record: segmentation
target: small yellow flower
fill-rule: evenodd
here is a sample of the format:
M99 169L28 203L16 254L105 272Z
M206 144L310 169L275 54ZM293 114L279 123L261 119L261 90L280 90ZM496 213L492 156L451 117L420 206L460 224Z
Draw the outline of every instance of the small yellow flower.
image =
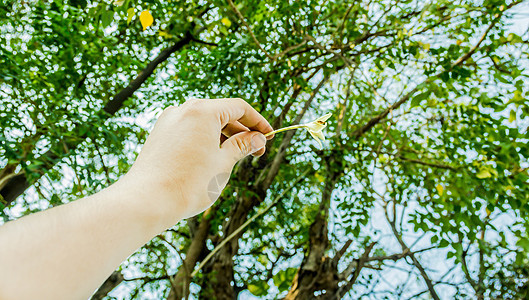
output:
M309 133L318 143L320 147L323 147L321 140L325 140L325 136L323 135L322 131L327 125L326 121L333 115L329 113L311 122L304 124L290 126L279 129L266 134L264 135L267 136L284 131L301 128L305 128Z
M318 143L322 148L323 146L320 140L325 140L325 136L323 135L322 131L327 125L326 121L331 117L331 113L329 113L312 122L308 123L303 126L311 135Z

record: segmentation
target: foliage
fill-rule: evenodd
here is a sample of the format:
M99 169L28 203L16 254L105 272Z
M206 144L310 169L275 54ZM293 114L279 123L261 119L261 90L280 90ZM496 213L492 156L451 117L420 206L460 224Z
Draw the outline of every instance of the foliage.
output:
M528 298L529 208L527 70L529 33L515 32L510 25L527 6L523 1L473 0L281 1L138 1L94 2L86 0L5 1L0 4L0 61L4 70L0 75L2 102L0 109L0 190L4 221L92 194L118 179L131 165L156 115L167 106L180 104L188 97L218 98L239 97L246 99L277 128L309 121L328 112L334 113L324 134L329 138L322 151L305 131L279 133L267 147L267 154L258 159L247 158L238 165L220 201L205 214L178 224L135 253L115 272L121 280L105 282L94 298L106 297L133 298L178 298L189 291L196 298L232 299L235 294L273 299L346 298L446 298ZM307 169L314 171L287 193L283 200L224 246L190 283L187 274L241 224L290 186Z

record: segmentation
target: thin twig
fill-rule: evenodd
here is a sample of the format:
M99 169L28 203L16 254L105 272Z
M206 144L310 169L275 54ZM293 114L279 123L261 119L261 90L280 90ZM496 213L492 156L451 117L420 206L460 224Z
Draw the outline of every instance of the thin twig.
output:
M304 179L307 174L312 170L309 169L303 173L295 180L291 186L286 189L279 195L265 208L254 215L222 241L214 248L191 274L192 279L210 259L228 242L237 235L247 226L256 219L265 213L271 208L279 202L287 192L294 188L297 183Z
M180 252L161 234L160 233L157 237L159 238L166 244L173 249L174 249L182 263L182 265L183 269L186 274L184 281L182 285L182 294L185 300L189 299L188 298L188 295L186 287L188 286L189 272L185 261ZM174 281L174 277L176 276L169 276L169 280L173 289L174 289L176 293L176 284Z
M237 15L240 20L248 30L252 38L258 47L270 60L274 60L274 58L265 50L257 39L249 25L245 20L244 16L241 13L236 7L233 2L232 0L228 0L228 3Z
M405 243L402 237L398 231L397 232L395 215L396 211L395 206L396 205L395 201L392 201L393 205L393 215L394 213L393 219L390 218L387 207L387 201L386 203L383 208L384 208L385 216L393 232L396 239L401 246L402 250L409 253L408 255L411 259L414 266L418 269L426 284L430 293L431 297L436 300L440 300L440 298L435 290L435 286L432 281L427 274L424 268L420 263L409 247Z
M285 50L277 54L272 57L272 60L275 60L285 55L289 52L298 48L306 44L307 42L307 40L305 39L299 44L287 47Z

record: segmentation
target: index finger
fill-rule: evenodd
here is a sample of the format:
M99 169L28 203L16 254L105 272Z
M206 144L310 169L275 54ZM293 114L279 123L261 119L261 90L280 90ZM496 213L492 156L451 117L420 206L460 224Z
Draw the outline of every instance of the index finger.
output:
M226 98L224 99L215 99L208 101L210 105L212 105L218 116L220 121L221 129L229 123L233 123L237 121L251 130L258 131L265 134L274 130L266 119L249 104L241 98ZM268 139L272 138L274 136L269 136Z

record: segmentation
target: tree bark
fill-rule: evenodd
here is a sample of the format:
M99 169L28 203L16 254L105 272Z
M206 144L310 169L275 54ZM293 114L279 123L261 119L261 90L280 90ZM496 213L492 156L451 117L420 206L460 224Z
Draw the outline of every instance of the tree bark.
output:
M301 265L295 277L290 290L284 299L288 300L301 299L309 299L322 298L314 296L314 292L325 289L326 293L322 297L335 294L339 287L338 284L340 282L337 269L337 262L328 256L325 252L329 249L328 230L328 224L327 222L332 193L335 187L336 182L339 177L339 172L332 171L328 174L323 191L320 205L314 220L311 225L309 231L309 246ZM335 159L335 155L329 155L324 159L327 166L332 165ZM328 167L329 171L334 169Z
M125 280L124 279L124 278L120 271L115 270L107 279L98 289L92 296L90 299L93 300L98 300L102 299L118 285Z
M190 275L194 267L199 259L205 248L207 238L210 227L210 222L216 211L217 206L213 206L205 211L202 216L202 219L197 229L194 233L194 235L185 257L184 261L172 279L174 287L170 292L167 299L172 300L179 300L183 298L187 298L189 295Z
M211 261L206 269L210 272L204 272L207 278L203 283L200 299L212 299L233 300L235 293L232 283L234 277L233 264L233 256L237 254L239 247L238 241L244 230L223 246ZM248 214L266 195L264 190L256 191L256 195L248 196L239 196L234 206L230 212L230 216L229 221L223 231L223 236L228 236L231 234L245 222Z

